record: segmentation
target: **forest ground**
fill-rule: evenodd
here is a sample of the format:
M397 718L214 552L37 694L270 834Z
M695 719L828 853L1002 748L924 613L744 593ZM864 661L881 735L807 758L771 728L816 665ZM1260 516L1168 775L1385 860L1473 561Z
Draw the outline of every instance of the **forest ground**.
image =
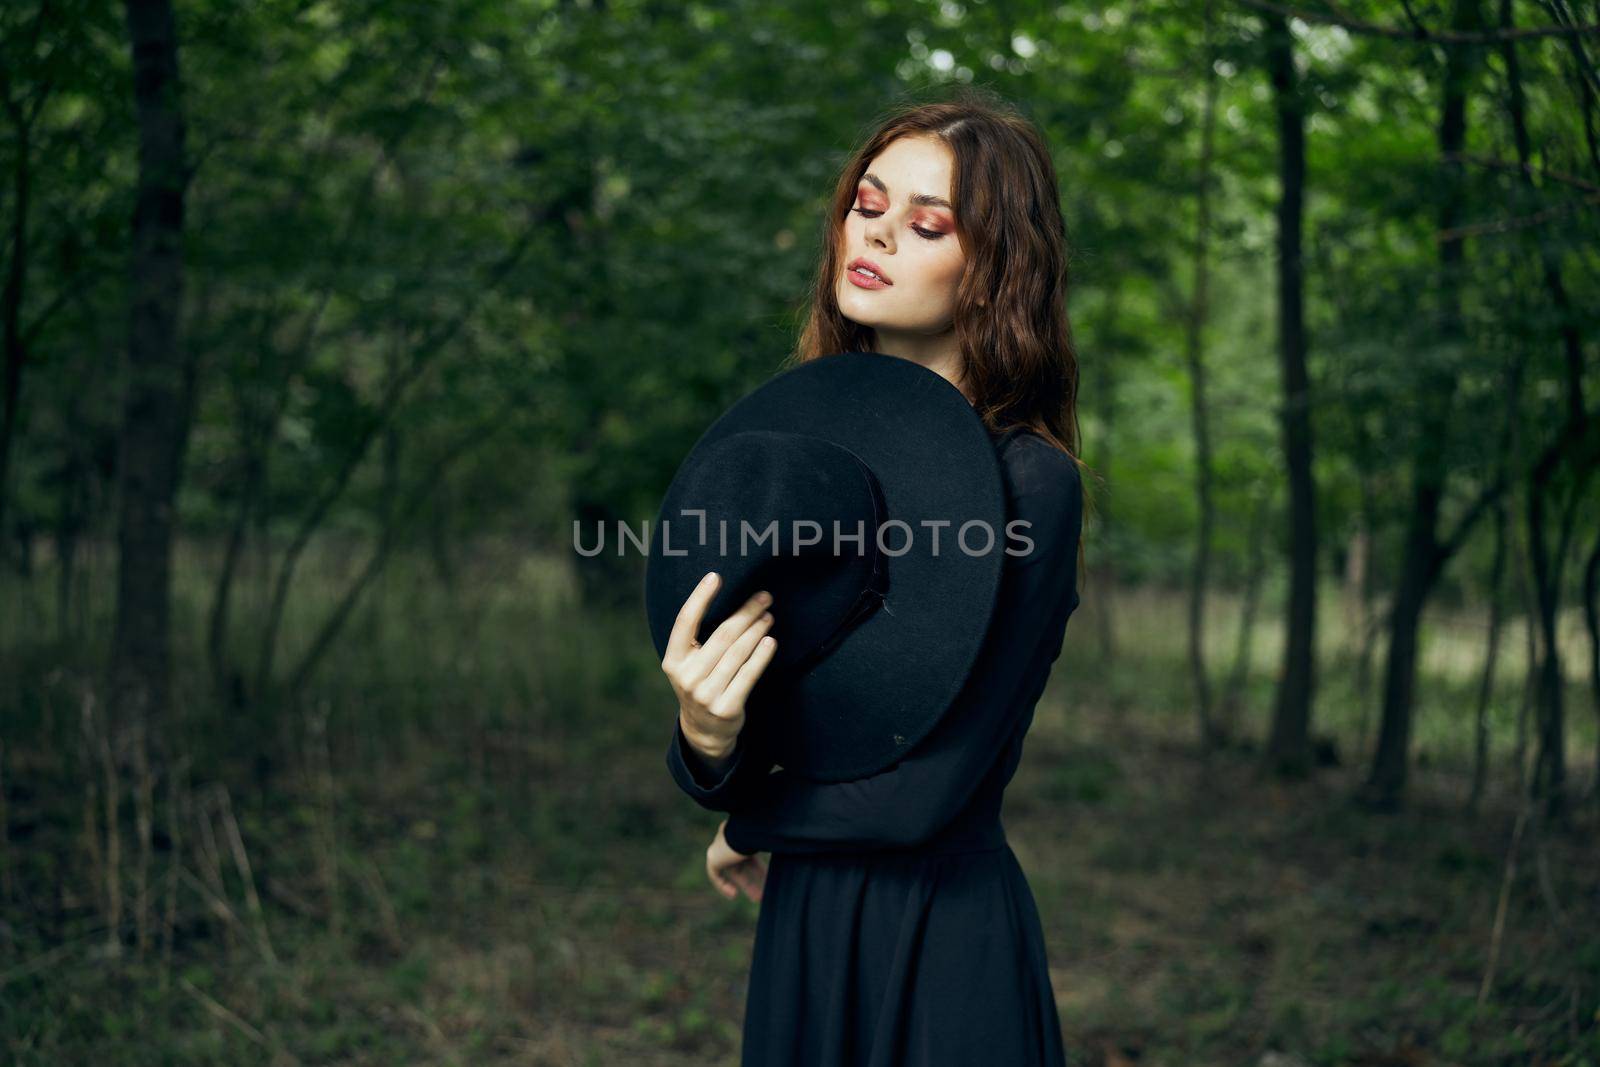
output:
M393 580L368 604L295 710L221 717L193 689L176 736L190 763L178 832L181 868L158 830L144 955L137 951L135 804L123 783L121 952L113 956L82 815L104 766L84 753L81 679L95 644L58 639L25 618L49 605L48 575L4 617L3 762L7 834L0 902L0 1058L15 1064L735 1064L757 904L723 899L707 884L702 861L717 819L675 791L662 759L673 721L669 692L635 613L574 612L539 569L506 559L470 581ZM1465 812L1480 623L1440 617L1430 624L1408 807L1376 815L1349 802L1366 769L1348 659L1337 647L1324 653L1315 731L1336 741L1340 761L1289 785L1261 777L1250 745L1196 758L1177 595L1146 591L1117 598L1115 657L1104 656L1090 596L1072 623L1003 811L1009 837L1038 901L1070 1061L1075 1064L1600 1064L1600 853L1594 802L1578 809L1567 833L1525 824L1487 998L1479 1005L1517 811L1507 766L1523 682L1512 634L1493 705L1492 789L1480 813ZM1592 786L1595 746L1591 692L1575 676L1567 691L1573 792ZM1264 737L1276 635L1262 626L1240 729ZM179 642L180 677L204 678L196 648ZM1216 671L1227 670L1233 632L1219 622ZM327 607L311 597L291 615L289 633ZM161 920L177 870L170 958ZM201 633L192 605L178 624Z

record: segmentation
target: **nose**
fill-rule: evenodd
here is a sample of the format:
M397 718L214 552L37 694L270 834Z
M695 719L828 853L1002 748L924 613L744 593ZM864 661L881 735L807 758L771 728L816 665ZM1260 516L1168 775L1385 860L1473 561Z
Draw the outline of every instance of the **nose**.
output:
M884 215L876 219L869 220L864 236L868 244L875 247L885 249L892 252L894 247L893 243L892 230L886 222Z

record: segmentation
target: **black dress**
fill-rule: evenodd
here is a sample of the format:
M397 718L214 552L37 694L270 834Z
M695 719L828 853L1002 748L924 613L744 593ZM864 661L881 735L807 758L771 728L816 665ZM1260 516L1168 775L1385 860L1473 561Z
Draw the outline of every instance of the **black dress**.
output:
M1006 557L993 621L966 687L934 731L890 770L839 784L811 782L736 750L721 778L713 777L675 726L666 761L677 786L709 810L729 813L724 837L736 852L771 852L757 924L743 1028L743 1067L955 1067L959 1065L1065 1065L1064 1051L1036 903L999 820L1003 793L1020 760L1023 742L1078 598L1075 577L1083 491L1075 462L1030 430L1012 430L997 438L1010 519L1027 519L1032 552Z

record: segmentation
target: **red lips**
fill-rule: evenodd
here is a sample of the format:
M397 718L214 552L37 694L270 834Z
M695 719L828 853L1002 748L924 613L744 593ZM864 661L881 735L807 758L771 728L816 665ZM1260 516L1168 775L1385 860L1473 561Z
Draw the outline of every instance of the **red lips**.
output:
M847 269L852 271L859 267L872 271L886 284L893 284L891 280L876 263L863 257L857 257L847 265Z

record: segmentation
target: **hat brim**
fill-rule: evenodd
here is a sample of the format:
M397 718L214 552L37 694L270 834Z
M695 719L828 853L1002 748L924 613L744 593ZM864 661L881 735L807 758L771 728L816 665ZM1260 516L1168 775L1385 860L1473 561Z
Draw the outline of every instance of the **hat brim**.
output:
M849 352L820 357L781 372L734 403L706 430L680 466L680 473L699 451L730 434L751 430L777 430L814 435L844 445L866 461L880 481L889 517L910 527L910 550L886 557L890 589L883 604L804 674L774 684L771 671L761 678L746 701L746 728L785 769L816 781L842 781L877 773L890 767L931 731L958 695L978 656L996 603L1003 563L1006 505L998 457L986 425L960 391L943 376L908 359L874 352ZM701 576L658 557L659 520L645 574L645 607L657 654L663 656L677 613ZM963 550L957 531L974 519L986 523L991 534L976 530ZM906 530L894 530L883 539L896 552L908 542Z

